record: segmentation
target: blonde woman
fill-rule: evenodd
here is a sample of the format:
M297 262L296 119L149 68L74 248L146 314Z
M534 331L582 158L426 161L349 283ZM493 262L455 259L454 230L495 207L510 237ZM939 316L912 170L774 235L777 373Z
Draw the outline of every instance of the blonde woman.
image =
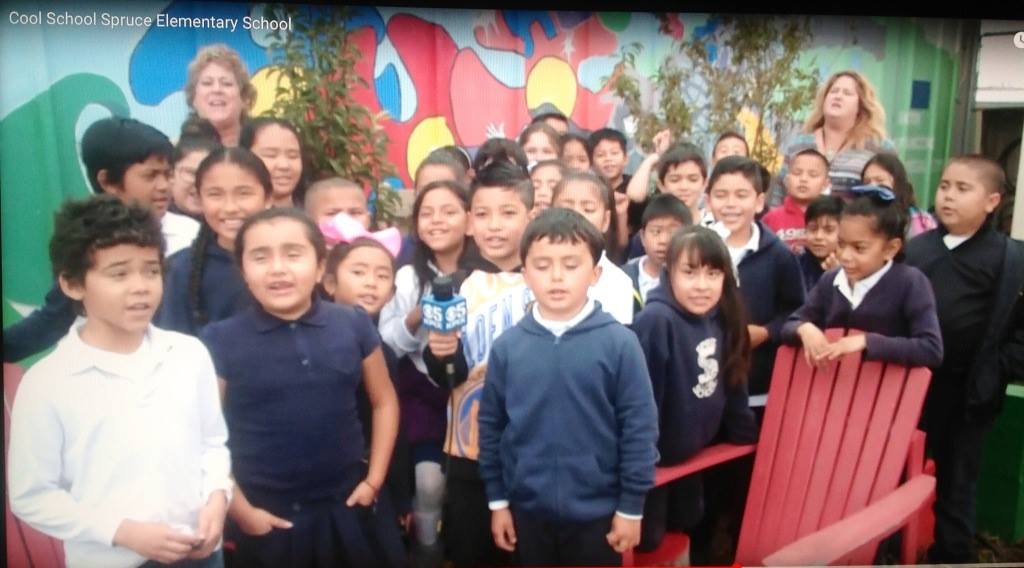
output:
M887 138L885 126L885 111L876 97L874 89L865 77L854 71L846 70L832 75L819 90L811 113L804 124L803 133L792 141L786 153L786 163L778 179L784 178L792 157L803 150L813 148L825 155L830 163L829 174L832 191L840 191L861 183L861 173L869 160L878 153L895 153L895 147Z
M248 116L248 112L255 100L256 92L250 81L248 72L238 53L233 49L222 43L202 47L189 65L187 81L185 88L186 100L195 115L210 122L216 130L224 146L237 146L243 122Z

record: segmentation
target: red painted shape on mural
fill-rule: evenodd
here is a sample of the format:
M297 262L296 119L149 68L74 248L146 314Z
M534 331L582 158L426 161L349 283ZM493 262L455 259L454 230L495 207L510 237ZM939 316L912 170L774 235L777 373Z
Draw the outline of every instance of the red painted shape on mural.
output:
M483 144L487 139L488 126L503 127L506 137L515 138L525 123L529 121L529 115L526 107L525 88L512 89L506 86L489 72L474 51L464 48L457 56L452 74L451 100L454 111L454 125L460 141L467 146L474 147Z

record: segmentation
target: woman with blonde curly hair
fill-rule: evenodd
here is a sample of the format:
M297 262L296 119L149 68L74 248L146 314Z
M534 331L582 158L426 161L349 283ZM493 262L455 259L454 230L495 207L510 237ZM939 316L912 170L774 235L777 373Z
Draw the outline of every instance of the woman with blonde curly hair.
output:
M185 92L188 105L198 117L209 121L216 129L224 146L237 146L243 122L248 116L248 112L255 100L256 91L250 81L249 74L238 53L233 49L222 43L202 47L189 65Z
M786 165L780 175L782 180L793 156L806 149L816 149L828 158L831 187L832 191L841 191L861 183L861 174L866 163L877 153L895 153L895 148L887 136L885 126L885 111L876 96L874 89L864 76L852 70L845 70L833 74L819 89L813 108L803 127L803 133L793 140L786 153Z

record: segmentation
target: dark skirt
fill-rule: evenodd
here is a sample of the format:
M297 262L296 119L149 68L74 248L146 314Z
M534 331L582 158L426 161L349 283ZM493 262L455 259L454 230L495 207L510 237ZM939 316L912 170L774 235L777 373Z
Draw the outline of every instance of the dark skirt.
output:
M320 568L377 566L398 568L405 565L405 552L395 511L387 487L383 488L374 507L347 507L345 501L363 476L357 476L353 483L347 483L333 495L313 500L296 500L249 489L244 492L251 503L293 523L291 529L274 529L266 535L256 536L244 534L233 522L229 523L226 534L235 541L235 550L230 563L231 567L273 567Z

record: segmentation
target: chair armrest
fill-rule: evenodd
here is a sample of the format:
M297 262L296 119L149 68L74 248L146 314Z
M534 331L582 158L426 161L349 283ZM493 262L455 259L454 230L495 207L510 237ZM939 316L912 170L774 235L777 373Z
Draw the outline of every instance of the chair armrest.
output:
M739 445L724 443L707 447L680 464L671 466L656 468L656 475L655 486L660 486L684 477L723 463L755 452L756 445Z
M919 475L899 487L888 495L854 514L804 537L778 550L764 559L764 565L791 566L799 565L818 566L834 564L845 556L874 541L879 540L895 532L903 525L923 506L927 504L935 489L935 478L928 475Z

